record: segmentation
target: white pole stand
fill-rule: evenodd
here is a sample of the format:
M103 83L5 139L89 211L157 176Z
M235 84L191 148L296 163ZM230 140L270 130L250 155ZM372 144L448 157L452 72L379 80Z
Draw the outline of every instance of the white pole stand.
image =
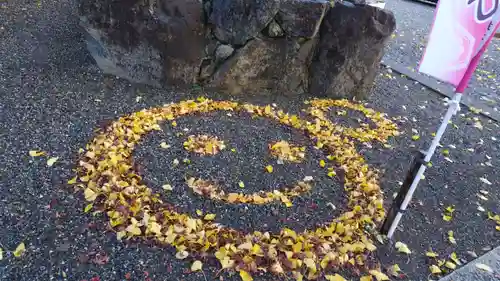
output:
M462 94L456 92L452 100L448 100L448 109L438 130L427 152L423 153L422 152L414 158L414 160L405 180L386 217L381 229L381 234L386 234L389 239L391 239L400 221L410 202L418 184L422 178L429 162L438 146L441 139L451 118L460 110L460 102Z

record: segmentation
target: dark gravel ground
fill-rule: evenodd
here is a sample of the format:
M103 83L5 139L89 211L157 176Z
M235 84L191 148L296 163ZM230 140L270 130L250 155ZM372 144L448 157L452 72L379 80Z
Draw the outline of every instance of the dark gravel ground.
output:
M393 60L411 69L416 70L421 60L434 17L435 6L423 3L413 0L388 0L386 8L390 10L395 14L397 21L397 29L390 45L388 46L385 58ZM500 105L500 64L498 64L500 57L500 39L493 39L493 40L484 55L467 91L468 96L470 97L472 102L480 104L492 111L500 111ZM453 90L451 86L448 89Z
M74 4L63 0L52 1L0 3L0 243L2 248L12 250L23 240L28 248L25 255L19 259L6 252L0 264L0 280L99 280L124 280L129 272L132 280L215 280L216 266L205 266L204 273L188 274L188 263L177 261L170 250L150 243L119 243L112 232L107 231L102 217L82 213L84 202L81 194L68 189L65 183L71 177L77 151L89 141L95 129L123 114L199 95L199 93L177 93L133 85L125 81L101 75L86 51L78 28ZM166 126L164 132L148 136L136 151L136 161L142 161L146 178L155 190L168 180L174 187L173 195L168 197L187 212L193 212L197 208L216 213L225 224L242 229L275 229L284 225L298 229L310 227L336 214L326 203L333 203L339 212L346 203L338 181L322 180L311 193L296 200L293 208L286 211L278 204L259 209L232 206L225 208L187 193L176 173L168 163L189 156L179 147L184 138L172 135L188 127L190 133L205 133L220 136L237 149L237 154L223 152L212 160L191 158L193 165L183 170L202 176L219 178L231 190L238 179L245 181L247 190L252 191L274 187L280 183L297 180L306 175L322 178L315 165L316 151L309 149L308 160L302 165L290 165L275 172L276 178L262 176L259 169L271 161L265 153L265 147L269 141L283 138L306 144L308 140L295 132L265 120L253 120L240 116L213 116L182 118L176 130ZM451 127L442 143L449 149L451 162L446 161L439 151L418 191L410 212L404 218L395 238L408 244L414 253L409 257L397 253L391 245L384 246L377 252L385 266L398 263L411 280L427 280L428 270L424 253L430 247L443 256L455 250L460 258L471 260L466 251L475 251L478 255L499 244L499 234L484 213L477 211L478 203L487 210L500 212L498 188L500 177L495 171L499 164L500 146L499 125L465 110L455 120L456 128ZM379 78L369 101L371 106L392 116L402 116L400 124L403 135L391 141L394 149L360 148L373 167L384 170L381 184L388 199L395 192L405 175L412 149L425 147L444 112L441 97L413 82L384 71ZM299 112L306 97L279 97L258 96L241 98L242 101L264 104L273 103L290 112ZM45 158L30 158L27 152L37 148L60 158L53 167L47 167ZM445 223L441 217L444 206L457 205L453 220ZM454 230L458 245L453 247L446 241L447 230ZM171 150L163 151L157 146L161 140L173 144ZM479 190L489 191L487 202L477 198ZM477 118L485 128L478 129L471 118ZM275 280L274 276L265 275L255 280ZM412 141L411 135L421 135L421 141ZM482 183L480 177L486 177L493 185ZM224 279L236 280L239 278L224 275ZM338 121L352 123L351 119Z

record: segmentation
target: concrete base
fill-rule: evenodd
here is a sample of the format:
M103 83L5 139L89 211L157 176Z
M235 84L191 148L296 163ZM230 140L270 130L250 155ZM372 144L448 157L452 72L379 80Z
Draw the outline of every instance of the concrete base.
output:
M439 280L440 281L491 281L500 280L500 247L498 247L484 255L478 258ZM481 269L476 266L478 264L483 264L489 266L494 272L488 272Z

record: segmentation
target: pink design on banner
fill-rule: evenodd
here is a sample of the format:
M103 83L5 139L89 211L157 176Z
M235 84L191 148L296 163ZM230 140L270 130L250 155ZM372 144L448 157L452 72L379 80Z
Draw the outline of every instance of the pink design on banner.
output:
M440 80L448 82L456 86L461 82L472 60L483 48L494 34L500 19L499 0L440 0L436 9L435 19L424 55L420 65L419 71L435 77Z

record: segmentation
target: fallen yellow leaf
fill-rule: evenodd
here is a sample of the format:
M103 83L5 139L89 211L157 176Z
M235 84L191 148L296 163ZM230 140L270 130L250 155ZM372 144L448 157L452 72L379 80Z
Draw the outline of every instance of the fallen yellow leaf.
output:
M368 276L364 276L360 278L360 281L373 281L372 276L370 275L366 275Z
M86 213L90 211L92 209L93 205L92 203L88 204L84 209L84 213Z
M169 184L164 184L166 185L162 185L163 190L168 191L172 191L173 189L173 187Z
M398 251L399 252L404 253L409 255L410 253L411 255L411 251L406 244L399 241L397 242L396 242L395 246Z
M68 184L73 185L71 184L76 184L77 177L76 176L74 177L67 182Z
M426 256L429 257L434 258L438 257L438 254L432 251L428 251L427 253L426 251Z
M348 281L345 278L338 274L334 274L336 275L325 275L325 278L329 281Z
M29 153L29 155L33 157L37 157L45 155L46 153L43 151L30 150Z
M215 214L207 214L204 216L204 220L214 220L216 216Z
M273 171L273 167L271 165L267 165L269 166L266 166L266 170L268 173L272 173Z
M385 274L377 270L370 270L369 273L376 278L377 281L385 281L390 280L388 276Z
M169 145L165 142L161 142L160 145L161 148L166 149L170 148L171 146Z
M3 250L4 249L0 248L0 261L3 260Z
M241 276L242 281L253 281L253 279L251 275L247 272L243 270L240 270L239 272L240 278Z
M442 270L436 265L431 265L429 268L432 274L438 274L442 273Z
M388 270L388 273L393 276L399 276L399 271L400 273L401 269L398 264L396 264L392 265Z
M244 182L242 181L241 180L238 184L240 188L244 188L245 186Z
M94 201L97 197L97 193L92 190L93 189L87 188L86 188L84 192L85 199L88 201Z
M51 167L52 166L58 161L59 157L51 157L53 158L49 158L47 161L47 166Z
M452 262L450 261L446 261L445 264L446 267L450 269L456 269L456 265Z
M24 242L21 242L16 248L13 252L13 255L16 257L21 257L25 251L25 246Z
M191 265L191 271L196 272L196 271L200 271L202 269L203 265L201 261L197 260Z

